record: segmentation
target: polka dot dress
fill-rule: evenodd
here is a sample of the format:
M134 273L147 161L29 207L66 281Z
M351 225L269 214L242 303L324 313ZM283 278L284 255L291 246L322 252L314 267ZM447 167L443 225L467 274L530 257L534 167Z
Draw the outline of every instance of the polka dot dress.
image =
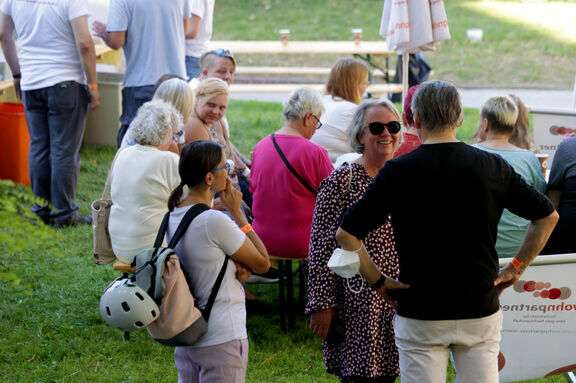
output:
M323 352L327 371L338 376L361 376L365 377L398 376L398 354L394 341L393 322L394 310L379 295L371 290L367 282L359 274L348 281L351 288L360 293L355 293L351 291L346 280L333 273L327 266L328 260L338 245L335 239L335 234L341 219L348 207L361 198L372 179L362 166L354 163L350 165L345 164L330 174L320 185L315 207L309 252L308 304L306 310L307 314L333 308L346 331L345 342L338 345L323 341ZM368 235L364 241L365 246L376 265L387 275L397 278L398 270L398 259L394 242L392 227L389 222Z

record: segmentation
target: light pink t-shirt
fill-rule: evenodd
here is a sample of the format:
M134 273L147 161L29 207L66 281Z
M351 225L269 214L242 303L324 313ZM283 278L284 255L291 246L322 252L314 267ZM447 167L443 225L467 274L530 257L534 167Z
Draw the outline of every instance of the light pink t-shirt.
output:
M250 190L253 194L253 203L252 210L254 217L253 228L262 240L270 255L292 258L300 258L307 257L313 213L315 204L315 196L307 189L301 183L289 170L276 150L270 136L268 136L259 142L254 151L252 161ZM330 174L333 168L326 150L303 137L297 136L275 134L276 141L292 166L300 176L306 180L311 187L317 190L320 182Z

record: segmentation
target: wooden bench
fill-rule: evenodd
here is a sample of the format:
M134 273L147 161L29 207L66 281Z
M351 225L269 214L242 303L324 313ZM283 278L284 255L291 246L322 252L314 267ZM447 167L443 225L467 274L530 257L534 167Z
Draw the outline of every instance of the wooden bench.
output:
M325 84L291 84L287 83L261 84L244 84L234 83L230 85L230 92L235 93L289 93L296 88L301 86L305 86L313 88L323 93L325 89ZM370 84L367 89L367 93L369 93L374 97L378 98L390 93L402 93L402 85L393 83L378 83L376 84Z
M119 259L117 259L113 264L113 270L120 271L124 273L134 273L135 271L135 267L132 267L130 264L123 261Z
M289 76L322 76L326 77L329 75L331 68L325 67L287 67L265 66L237 66L235 73L237 75L246 75L253 76L266 75ZM384 78L386 74L385 72L379 69L374 69L371 76L375 77ZM388 70L388 77L394 77L395 74L395 70Z

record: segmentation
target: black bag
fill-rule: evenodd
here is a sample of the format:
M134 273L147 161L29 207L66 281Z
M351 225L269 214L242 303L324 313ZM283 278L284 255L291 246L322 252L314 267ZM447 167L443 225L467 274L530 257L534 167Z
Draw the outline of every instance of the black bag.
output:
M422 53L421 51L414 54L409 54L408 87L423 83L427 80L432 70L429 64ZM402 73L403 69L402 56L398 56L396 71L393 82L396 83L402 83L403 74ZM394 93L391 98L391 102L401 103L402 93Z

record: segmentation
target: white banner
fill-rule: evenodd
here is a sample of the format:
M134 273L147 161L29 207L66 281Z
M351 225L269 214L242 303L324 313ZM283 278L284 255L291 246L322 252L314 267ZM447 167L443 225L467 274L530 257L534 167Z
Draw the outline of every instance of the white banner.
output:
M539 256L515 285L505 290L499 299L503 313L503 327L499 358L500 382L513 382L544 377L576 370L576 254ZM501 259L501 266L506 265L511 259Z
M576 134L576 110L566 109L536 108L531 108L531 113L533 117L534 139L537 150L541 153L545 153L549 155L548 164L549 169L552 165L552 161L557 148L561 141L566 137L570 135Z

